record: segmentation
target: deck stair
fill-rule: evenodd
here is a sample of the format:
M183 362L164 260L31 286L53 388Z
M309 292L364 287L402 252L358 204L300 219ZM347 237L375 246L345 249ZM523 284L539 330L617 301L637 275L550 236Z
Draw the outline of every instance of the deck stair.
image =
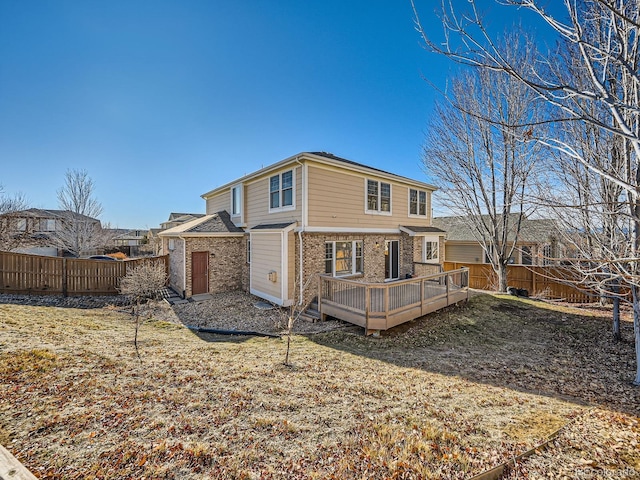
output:
M306 310L301 313L299 319L313 323L314 323L320 320L320 313L318 308L318 304L317 297L315 297L308 306Z

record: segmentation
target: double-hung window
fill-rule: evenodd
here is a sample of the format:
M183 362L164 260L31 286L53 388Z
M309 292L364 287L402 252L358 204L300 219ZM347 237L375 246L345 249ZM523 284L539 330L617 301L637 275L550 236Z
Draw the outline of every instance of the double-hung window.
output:
M293 207L294 189L293 170L289 170L277 175L271 176L269 182L270 201L269 205L271 210L289 207Z
M409 216L418 216L427 217L427 208L426 203L427 195L425 191L413 189L409 189Z
M378 213L391 214L391 184L375 180L367 179L366 182L366 213Z
M360 239L356 241L333 241L325 243L325 272L334 276L345 276L359 274L363 272L363 243Z

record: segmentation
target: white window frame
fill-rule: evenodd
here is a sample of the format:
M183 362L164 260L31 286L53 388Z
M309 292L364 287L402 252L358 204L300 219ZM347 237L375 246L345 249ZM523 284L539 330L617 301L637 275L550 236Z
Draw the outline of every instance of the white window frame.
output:
M240 216L242 219L243 213L243 188L242 184L238 184L231 187L230 210L231 216L235 217ZM238 197L236 203L236 191Z
M408 217L424 218L428 217L428 191L412 188L408 188ZM416 192L416 213L411 212L411 192ZM424 193L424 202L420 202L420 195ZM424 213L420 213L420 208L422 204L424 207Z
M364 245L363 240L341 241L325 241L325 273L332 275L334 277L345 277L357 275L362 275L364 272ZM341 243L351 243L351 272L336 274L336 245ZM331 262L331 272L326 272L326 263L329 259ZM328 246L331 246L330 253L330 259L327 253L329 253ZM358 259L360 259L360 270L358 270ZM358 256L358 245L360 254Z
M423 263L440 263L440 257L439 259L440 249L440 242L438 236L424 236L422 244L422 259ZM431 251L434 252L433 245L435 243L435 250L436 256L429 258L427 256L427 244L431 244Z
M273 213L277 212L295 210L296 206L296 169L289 169L273 175L269 175L267 182L268 203L269 209L269 213ZM283 175L290 172L292 179L291 192L291 205L282 206L284 188L282 188L283 183L282 181ZM271 179L278 176L278 192L279 206L275 207L272 206L271 197L273 192L271 190Z
M393 186L390 182L386 182L369 178L364 178L364 205L366 214L391 216L393 208ZM377 183L377 209L369 209L369 182L373 182ZM383 183L384 184L389 186L389 210L387 211L381 210L382 198L381 192Z

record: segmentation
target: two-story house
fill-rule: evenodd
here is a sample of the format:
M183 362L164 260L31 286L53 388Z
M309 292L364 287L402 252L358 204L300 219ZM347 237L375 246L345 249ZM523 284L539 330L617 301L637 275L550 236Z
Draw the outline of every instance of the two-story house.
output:
M435 186L321 152L298 154L214 189L202 195L206 203L206 215L158 233L163 240L163 249L170 257L170 285L187 297L200 293L242 289L279 305L288 305L314 296L318 289L311 281L318 273L370 282L386 282L440 271L444 250L444 232L431 224L431 196Z

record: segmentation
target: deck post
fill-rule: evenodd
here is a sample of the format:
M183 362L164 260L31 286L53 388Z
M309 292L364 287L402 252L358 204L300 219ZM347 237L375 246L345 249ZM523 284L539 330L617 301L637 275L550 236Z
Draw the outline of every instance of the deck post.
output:
M365 335L368 335L369 329L369 321L370 301L370 289L368 285L365 285Z
M318 289L317 296L318 310L320 318L321 322L322 321L326 320L326 314L323 313L322 302L322 294L324 278L322 276L318 276Z
M450 276L448 272L445 276L445 280L446 296L447 302L446 300L447 306L450 305L450 301L449 286L450 282L449 281Z

